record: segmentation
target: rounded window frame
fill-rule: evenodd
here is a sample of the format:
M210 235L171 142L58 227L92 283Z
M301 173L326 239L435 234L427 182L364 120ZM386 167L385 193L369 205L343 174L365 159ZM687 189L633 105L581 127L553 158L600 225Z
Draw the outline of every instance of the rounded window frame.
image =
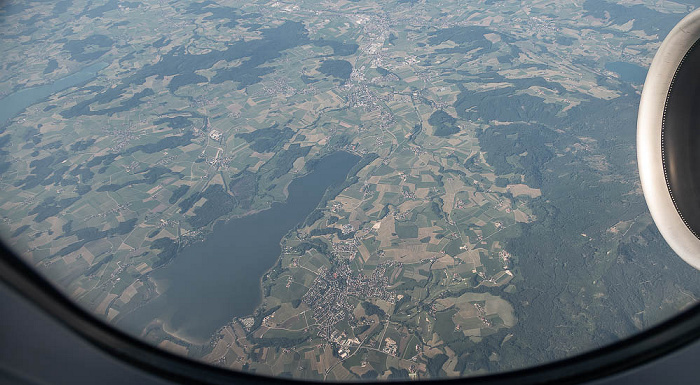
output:
M293 384L313 382L307 380L272 377L217 367L163 350L113 327L76 304L8 247L0 240L0 280L81 338L120 360L164 379L187 384ZM667 95L677 69L686 53L700 37L700 9L690 14L674 28L661 46L653 62L646 80L638 117L638 158L643 190L653 217L661 233L675 251L690 264L700 270L700 256L691 251L700 249L700 241L685 224L674 206L671 194L665 181L662 156L661 132ZM564 385L577 384L608 377L645 364L692 343L700 338L700 303L649 329L608 345L566 359L512 371L450 379L428 379L431 383L512 384L530 385L552 383ZM413 381L390 381L409 384Z
M159 377L179 383L215 385L232 384L296 384L314 382L306 380L273 377L221 368L175 354L159 348L117 329L78 306L4 244L0 241L0 278L5 284L84 340L122 361ZM622 340L585 353L558 361L512 371L448 379L427 379L430 383L451 384L467 382L471 385L504 385L509 384L530 385L555 383L559 385L578 384L608 377L645 364L700 339L700 303L660 324ZM414 381L387 381L408 384Z

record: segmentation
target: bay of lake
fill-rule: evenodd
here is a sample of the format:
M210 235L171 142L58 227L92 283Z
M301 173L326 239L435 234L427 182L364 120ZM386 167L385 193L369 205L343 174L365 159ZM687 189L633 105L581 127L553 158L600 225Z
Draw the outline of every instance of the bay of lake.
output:
M646 78L647 72L647 68L645 68L635 64L623 62L610 62L605 65L605 69L613 72L617 73L622 81L634 83L639 84L643 84Z
M309 174L293 180L288 187L288 199L283 203L274 203L269 209L246 216L218 223L204 241L193 244L181 250L172 262L152 272L153 279L157 282L160 295L118 321L116 325L138 335L154 318L163 321L168 329L189 340L200 342L206 341L214 332L234 318L252 314L262 300L260 278L279 260L281 253L280 242L285 235L303 221L318 205L328 187L344 182L350 169L358 162L359 157L345 152L336 152L321 159Z

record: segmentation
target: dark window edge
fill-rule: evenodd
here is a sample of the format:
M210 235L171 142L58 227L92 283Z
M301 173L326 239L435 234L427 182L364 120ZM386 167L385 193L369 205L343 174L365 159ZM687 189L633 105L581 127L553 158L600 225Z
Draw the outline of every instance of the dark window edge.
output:
M83 339L120 360L162 378L180 383L193 384L296 384L309 381L261 376L249 373L239 372L213 366L164 351L112 327L78 306L60 292L44 278L4 245L0 243L0 279L15 291ZM459 383L496 385L516 383L522 385L549 384L578 384L611 376L650 362L691 343L700 338L700 305L695 305L682 313L658 325L630 337L584 354L539 366L514 371L460 378L429 380L433 383L455 384Z

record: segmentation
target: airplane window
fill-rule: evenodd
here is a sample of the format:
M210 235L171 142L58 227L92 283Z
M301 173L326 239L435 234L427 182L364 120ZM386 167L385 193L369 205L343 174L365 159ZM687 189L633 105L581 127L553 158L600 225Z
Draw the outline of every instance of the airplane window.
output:
M674 26L698 6L697 0L582 0L378 1L356 0L322 1L3 1L0 14L0 239L73 302L109 325L166 351L233 371L299 379L339 381L456 378L528 368L585 353L644 331L699 303L700 273L675 254L655 226L642 193L636 154L637 112L647 70L658 48Z

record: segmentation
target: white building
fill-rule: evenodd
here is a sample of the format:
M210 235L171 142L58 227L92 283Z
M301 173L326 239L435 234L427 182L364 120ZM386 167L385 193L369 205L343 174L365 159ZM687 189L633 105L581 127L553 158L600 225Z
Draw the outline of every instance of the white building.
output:
M209 137L213 140L218 141L221 139L222 135L223 134L219 131L215 129L209 133Z

